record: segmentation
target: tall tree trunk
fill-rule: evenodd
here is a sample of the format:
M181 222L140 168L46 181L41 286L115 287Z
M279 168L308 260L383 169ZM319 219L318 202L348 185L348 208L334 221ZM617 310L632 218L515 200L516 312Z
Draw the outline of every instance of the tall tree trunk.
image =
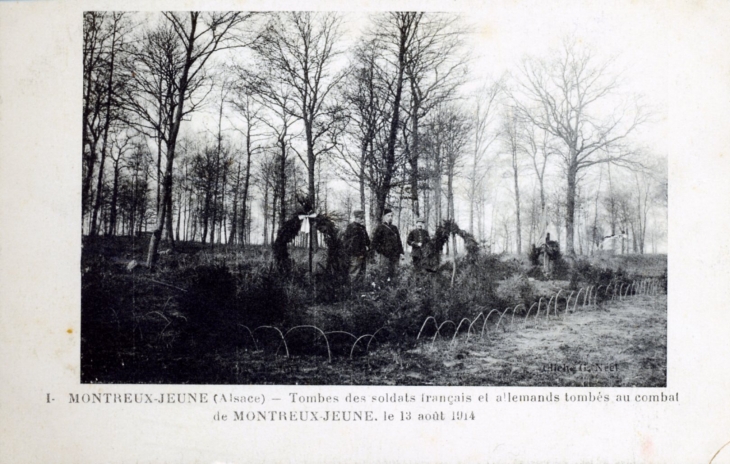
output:
M157 177L156 196L156 213L160 214L161 194L162 177L161 164L162 140L162 136L159 132L156 138L157 138L157 155L156 166L157 170L156 173ZM160 120L162 120L162 107L160 107Z
M269 201L269 184L267 181L264 188L263 211L263 216L264 220L263 229L263 244L266 245L268 244L268 228L267 230L268 222L268 217L269 211L268 207Z
M175 240L179 243L180 239L181 219L183 214L183 193L181 189L178 193L177 204L178 208L177 213L177 217L175 235Z
M270 243L273 244L275 240L276 228L277 221L276 223L277 206L278 194L274 193L272 200L272 211L271 224L270 239Z
M435 218L437 227L443 222L442 213L442 167L440 159L441 151L440 146L437 145L436 150L436 155L434 179L435 186L434 187L434 196Z
M105 134L99 165L99 173L97 178L96 195L92 213L92 217L90 227L90 235L94 237L97 233L97 229L98 213L101 205L103 194L103 182L106 153L106 136Z
M365 177L366 171L366 167L367 153L368 145L372 143L371 137L367 137L363 142L361 146L361 154L358 177L359 196L360 208L359 208L362 212L366 211Z
M305 118L305 134L307 145L308 181L308 201L312 209L312 213L316 212L318 208L317 199L317 187L315 178L316 164L316 159L313 146L312 121L306 120ZM311 228L309 236L309 245L313 250L317 250L318 246L317 232L316 228ZM309 259L310 270L312 258L310 254ZM306 106L307 102L305 98L304 105Z
M250 124L247 125L246 148L246 165L243 190L242 195L241 218L241 232L240 230L241 238L240 243L243 245L249 241L244 239L247 230L248 204L249 189L251 165L251 157L252 153L251 140L251 133Z
M203 209L201 213L202 217L202 223L203 227L202 234L202 243L205 244L207 240L209 219L210 215L211 194L209 186L208 188L207 186L203 203Z
M223 170L221 194L221 217L219 227L218 243L220 244L223 242L227 220L226 201L227 182L228 166L226 161L223 166Z
M167 202L168 202L166 210L167 212L166 226L166 237L168 241L171 248L174 249L175 247L172 224L173 224L173 210L172 193L167 198Z
M478 165L477 167L478 155L478 138L475 138L474 156L472 166L472 172L470 176L469 199L469 233L474 234L474 218L476 198L476 187L477 173ZM477 108L477 116L478 114L478 106Z
M516 220L516 244L517 246L516 251L517 255L522 253L522 236L521 223L520 200L520 195L518 177L518 172L516 162L513 161L514 175L515 202Z
M82 181L82 227L90 206L91 187L96 159L96 148L98 136L89 136L92 110L91 102L94 85L94 71L97 66L97 51L101 54L102 43L99 39L100 26L103 21L103 13L91 12L86 12L84 22L90 21L90 28L87 35L85 27L84 40L84 83L84 99L82 133L82 156L84 152L84 146L88 146L87 165ZM93 112L98 115L98 102L95 103Z
M164 178L163 183L163 195L161 211L157 215L157 222L151 238L150 245L148 250L147 263L148 268L153 269L157 259L157 253L162 234L167 216L168 198L171 198L172 174L174 151L174 144L172 147L168 142L167 152L168 153Z
M82 188L82 223L85 216L89 213L90 203L91 202L90 198L92 194L91 190L94 168L96 161L97 139L89 142L88 169L84 176ZM90 224L88 229L90 234Z
M419 151L420 147L419 142L419 119L420 103L414 83L412 83L412 112L411 117L412 143L409 160L410 168L410 173L411 205L414 218L420 218L420 212L418 182L418 171Z
M117 26L115 25L112 34L112 39L110 53L110 63L109 74L107 82L105 110L105 119L100 163L99 168L99 173L97 185L97 192L95 204L93 210L90 235L94 236L97 232L97 217L102 198L102 191L104 168L104 164L108 141L108 134L111 123L111 104L113 92L114 72L115 67Z
M191 241L195 241L197 236L199 219L199 212L200 208L199 205L199 201L196 208L195 207L192 214L193 216L191 219L191 228L192 226L191 235Z
M406 51L406 43L408 39L408 29L401 27L400 34L398 58L398 68L395 86L395 95L393 105L393 111L390 123L382 183L382 187L377 192L375 217L380 218L382 217L386 204L391 185L395 163L395 153L397 136L400 120L400 110L404 78Z
M598 244L598 207L599 197L601 188L602 174L603 170L601 166L599 173L599 179L598 188L596 189L596 193L594 205L594 217L592 231L591 252L593 252Z
M239 237L238 226L238 197L240 188L241 174L241 165L239 160L238 167L238 171L236 175L236 183L233 192L232 216L231 221L231 227L229 232L229 236L227 244L231 245L235 244Z
M279 227L282 227L286 220L286 178L287 180L286 171L286 142L282 139L280 142L280 148L281 152L280 155L279 178L280 185L279 197L280 204L279 219ZM273 240L273 222L272 224L272 244ZM274 199L274 203L276 203L276 196Z
M574 223L575 207L576 189L577 173L575 168L571 167L568 171L567 182L566 214L565 218L566 222L566 247L565 245L566 253L570 256L574 256L575 254L573 239L574 239Z
M447 208L449 219L455 223L455 205L454 200L453 181L454 177L453 166L449 170L448 174L447 187ZM457 245L456 238L455 234L452 234L452 247L454 259L457 254Z
M197 17L193 16L191 12L191 30L187 38L186 57L178 87L178 97L175 109L175 116L172 122L166 149L167 159L163 187L163 205L171 204L172 184L172 172L176 146L176 142L183 116L185 97L188 85L188 76L192 61L193 46L195 42L196 34ZM150 242L147 259L147 265L150 270L153 269L157 259L157 253L161 236L165 223L165 212L158 213L157 223L153 232Z
M214 171L214 179L212 188L210 210L210 224L209 228L210 232L210 244L212 248L215 244L215 235L218 217L217 213L218 209L218 195L219 173L219 160L216 159Z
M117 210L118 188L119 166L119 162L120 158L116 158L114 166L114 170L113 187L110 214L109 226L107 235L115 235L115 232L117 220Z

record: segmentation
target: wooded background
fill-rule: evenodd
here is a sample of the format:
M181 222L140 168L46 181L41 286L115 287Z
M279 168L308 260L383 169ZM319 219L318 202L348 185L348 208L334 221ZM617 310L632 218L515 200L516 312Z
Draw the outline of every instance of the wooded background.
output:
M82 232L88 236L152 233L147 264L154 264L161 240L235 245L271 244L280 225L306 202L344 226L355 209L367 210L369 230L374 229L385 207L395 210L395 222L404 235L421 216L431 231L444 220L453 219L492 252L525 253L549 231L567 254L589 254L602 247L605 237L624 234L618 252L651 253L666 252L667 180L666 154L659 140L664 104L638 92L625 61L575 33L562 33L540 53L513 57L509 64L491 65L483 50L489 45L477 23L457 14L412 12L357 14L322 12L182 12L152 13L90 12L84 13Z

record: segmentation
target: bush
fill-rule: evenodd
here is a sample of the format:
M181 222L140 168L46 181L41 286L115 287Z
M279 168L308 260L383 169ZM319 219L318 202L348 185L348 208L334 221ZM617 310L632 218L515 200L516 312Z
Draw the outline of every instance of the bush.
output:
M499 284L496 293L499 298L512 304L520 303L522 304L529 305L534 299L534 294L533 289L526 277L521 274L515 274Z
M236 307L236 293L237 289L236 280L227 267L220 265L205 265L187 269L184 276L189 283L187 293L181 297L180 308L187 321L184 340L187 344L196 344L203 343L215 337L222 342L230 342L236 331L236 326L242 321Z
M229 349L237 345L244 336L244 329L240 325L245 325L252 329L261 325L280 325L284 323L287 313L288 301L293 299L284 283L269 273L251 272L244 272L239 281L226 265L200 265L186 270L183 277L188 283L187 293L181 297L180 310L187 320L183 336L183 343L189 349L196 347L201 348L209 345Z
M265 275L255 280L248 285L239 289L237 306L241 314L242 323L252 328L262 325L280 325L286 322L298 323L298 319L306 301L306 293L297 285L291 282L283 281L276 275Z
M533 243L528 254L528 258L530 262L533 266L539 266L540 264L540 250Z
M552 279L557 280L565 280L570 278L570 264L561 256L553 262L553 266Z
M82 265L81 288L81 382L107 381L119 372L109 370L107 366L120 366L123 361L121 354L135 346L135 337L140 335L134 329L134 320L137 315L133 302L135 289L132 279L117 276L113 265L103 257L84 260Z

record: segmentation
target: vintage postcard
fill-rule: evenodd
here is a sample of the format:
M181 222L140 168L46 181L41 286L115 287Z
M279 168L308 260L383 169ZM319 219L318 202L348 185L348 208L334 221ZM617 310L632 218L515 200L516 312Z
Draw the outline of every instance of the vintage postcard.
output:
M726 300L728 203L727 124L730 113L729 7L721 2L522 2L244 2L0 2L0 230L2 385L0 389L2 462L730 462L730 413Z

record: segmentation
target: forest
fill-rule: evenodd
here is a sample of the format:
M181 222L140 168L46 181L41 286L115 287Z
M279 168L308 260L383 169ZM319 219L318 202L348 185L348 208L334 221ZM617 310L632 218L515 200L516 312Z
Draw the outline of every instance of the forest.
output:
M344 227L354 209L367 211L370 230L378 223L384 207L393 208L401 230L422 216L431 231L445 219L454 220L494 252L523 253L550 229L568 253L588 254L601 246L604 237L624 233L623 252L643 253L666 249L667 161L642 143L641 132L658 118L640 96L622 93L619 76L604 59L570 37L562 38L561 47L546 57L524 57L518 67L496 78L474 75L468 42L471 32L459 16L451 14L397 13L373 17L353 39L341 13L87 13L84 18L83 169L82 192L84 235L93 236L139 235L151 231L157 239L149 248L153 258L161 239L173 247L176 241L240 245L273 243L277 229L300 207L299 198Z
M89 12L83 17L82 188L82 382L313 383L422 383L435 382L546 385L657 385L666 384L666 274L668 179L666 155L661 140L664 103L637 92L623 61L573 33L560 34L541 54L522 53L504 66L490 65L477 24L458 13L388 12L361 15L339 12ZM620 362L652 364L649 369L623 369L623 377L547 378L523 357L527 372L508 373L505 365L481 378L467 366L462 376L439 378L456 361L434 359L434 343L463 336L489 343L492 324L498 329L510 309L512 320L493 336L516 336L515 324L544 336L551 324L570 323L567 316L652 321L651 327L628 341L614 332L593 336L616 337L606 350L635 342L642 352ZM349 283L340 237L356 211L364 212L370 236L390 210L406 251L393 283L370 254L366 282ZM435 264L426 275L411 266L405 238L419 218L433 236ZM549 234L559 247L553 269L537 263ZM353 373L328 372L338 350ZM281 359L282 352L303 352L309 357L294 366ZM434 338L430 349L412 353L424 335Z

